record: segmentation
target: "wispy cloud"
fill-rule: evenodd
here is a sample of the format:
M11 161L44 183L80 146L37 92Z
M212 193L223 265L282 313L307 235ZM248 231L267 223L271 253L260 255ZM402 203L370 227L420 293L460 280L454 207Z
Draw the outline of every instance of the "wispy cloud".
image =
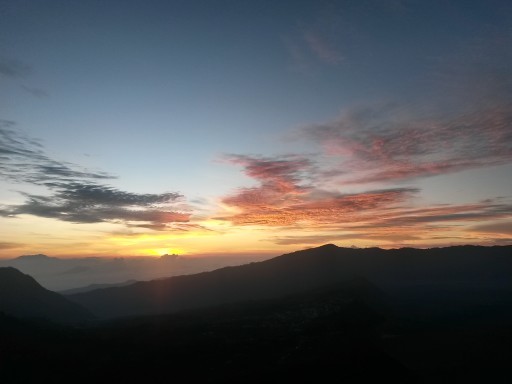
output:
M242 212L226 218L237 225L247 225L306 226L311 225L316 227L321 224L341 224L362 220L365 216L373 214L381 210L407 201L417 190L410 188L397 188L388 190L370 191L354 194L344 194L315 190L297 198L278 205L262 204L230 204Z
M114 177L104 172L92 172L81 168L73 164L57 161L51 158L46 155L40 142L25 135L15 127L15 122L0 119L0 177L13 182L22 183L27 183L51 187L69 183L78 180L98 180L111 179Z
M258 195L270 197L269 195L276 194L299 194L304 192L304 188L298 185L302 180L306 171L311 170L312 164L309 160L303 157L293 156L282 156L273 158L267 157L254 157L242 155L230 155L225 158L230 163L244 167L244 173L248 176L260 182L261 186L257 188L247 188L241 189L237 195L242 196L246 194L254 197Z
M322 145L327 156L339 159L339 176L343 176L343 183L392 182L449 173L462 170L512 162L512 105L500 105L490 106L453 117L433 118L425 118L415 117L395 105L389 105L378 108L362 108L349 110L339 119L331 123L319 124L305 128L304 133L306 137ZM331 177L336 175L335 169L326 170Z
M512 43L512 38L499 27L488 26L443 56L429 58L426 63L428 70L410 93L408 99L400 98L387 103L376 103L366 102L351 108L345 107L343 114L334 120L308 126L302 131L303 137L320 145L328 158L336 163L331 169L324 169L320 177L336 177L345 184L395 182L508 163L512 162L512 77L509 70L512 65L512 52L508 48ZM320 54L323 41L321 35L330 35L317 26L305 33L306 38Z
M315 178L318 165L309 159L298 156L271 157L229 156L228 161L242 167L245 174L258 182L257 186L239 189L221 200L230 211L218 219L228 221L237 226L255 226L276 228L278 232L266 240L279 245L316 245L328 242L376 242L383 245L432 244L436 239L440 241L466 242L479 241L487 237L482 232L489 231L498 233L506 226L488 227L482 224L503 220L509 220L512 216L512 201L508 198L498 198L464 204L441 204L417 207L420 189L409 187L368 190L355 193L343 193L339 191L322 189L321 184ZM498 236L498 244L504 240ZM482 223L480 228L474 223Z
M319 34L312 31L304 32L304 40L311 53L312 53L321 61L326 64L335 65L339 64L343 61L343 57L339 50L335 48L335 46L324 37Z
M26 214L75 223L87 223L110 222L156 230L172 229L173 225L186 223L190 220L191 212L180 205L180 209L173 209L177 203L183 203L183 196L175 192L156 194L140 194L123 191L96 181L101 180L112 179L112 176L103 172L92 172L78 167L73 164L56 161L46 155L41 144L27 137L14 128L14 122L2 121L0 127L0 177L12 182L32 184L45 187L52 192L48 195L38 195L22 193L26 199L25 203L0 207L0 215L4 217L15 217L19 215Z
M281 39L292 63L291 68L297 72L306 73L313 68L317 64L333 66L337 66L343 62L344 58L340 51L332 41L318 32L310 30L300 32L296 37L285 36Z
M73 185L62 187L50 196L44 196L25 194L27 199L24 204L12 206L0 210L0 216L12 217L22 214L29 214L41 217L52 218L75 223L119 222L125 224L136 222L150 223L162 227L175 222L187 222L190 217L189 213L176 212L165 210L162 207L173 202L181 196L175 193L157 194L136 194L120 191L113 188L99 185Z
M495 236L496 244L502 243L505 238L510 239L510 219L512 215L512 201L497 199L472 204L450 205L441 205L417 208L409 206L379 207L370 211L359 210L352 215L350 221L331 223L326 225L306 227L302 229L300 235L278 236L271 237L267 240L280 245L318 245L327 242L345 242L364 240L378 241L381 245L387 244L403 246L407 244L431 244L436 241L471 242L491 241L489 234L501 235L503 237ZM480 222L485 224L473 225Z
M417 226L421 227L427 224L435 225L439 224L443 225L493 220L505 218L512 216L512 202L505 200L493 199L470 204L449 204L416 208L407 208L388 212L375 219L371 224L373 226L392 228ZM359 227L359 229L368 229L365 227Z
M479 225L474 226L469 229L470 231L489 234L490 233L506 235L512 238L512 221L507 220L505 221L501 221Z
M26 63L22 61L10 58L4 57L0 57L0 78L2 77L10 79L19 82L23 79L25 79L32 75L33 71L32 67ZM48 92L43 89L26 85L21 83L19 87L29 94L35 97L39 98L43 98L48 97Z
M284 37L281 39L285 49L290 58L291 62L291 69L296 72L305 73L308 71L310 64L305 51L304 47L292 38L288 37Z
M25 86L27 85L21 85L21 88L33 96L39 98L45 98L49 96L48 92L40 88Z
M0 75L5 77L16 78L22 78L26 77L31 74L32 68L27 64L21 61L14 59L4 57L0 57Z
M259 182L259 186L251 188L243 188L224 198L222 202L232 208L236 208L239 212L222 219L228 220L237 225L262 225L281 226L314 225L345 222L351 221L354 215L359 215L401 203L417 192L415 188L400 188L370 191L353 194L346 194L319 189L307 182L308 176L307 171L311 171L313 165L309 160L301 158L266 158L242 156L232 157L234 164L242 165L246 174Z
M0 250L14 249L23 247L23 244L18 243L6 242L0 242Z
M312 71L324 70L327 67L336 68L346 60L342 47L346 46L347 39L351 42L352 21L346 22L352 18L346 16L346 7L339 4L335 6L323 4L317 6L315 11L307 15L307 17L297 20L295 28L290 29L287 33L282 36L282 41L285 49L288 54L292 64L291 68L302 73L308 74Z

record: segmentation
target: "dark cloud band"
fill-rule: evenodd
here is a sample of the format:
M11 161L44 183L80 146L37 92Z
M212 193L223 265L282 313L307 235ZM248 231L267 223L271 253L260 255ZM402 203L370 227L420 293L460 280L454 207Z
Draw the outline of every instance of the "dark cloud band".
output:
M51 191L50 195L38 195L23 193L27 199L24 204L0 207L0 215L4 217L15 217L19 215L26 214L75 223L89 223L110 222L156 230L166 230L176 223L188 223L191 213L187 211L172 209L173 204L183 200L183 196L175 192L156 194L140 194L123 191L97 182L101 180L112 179L112 176L103 172L92 172L82 169L72 164L57 161L48 157L44 152L41 144L27 137L14 128L14 122L0 120L0 177L12 182L33 184L45 187Z

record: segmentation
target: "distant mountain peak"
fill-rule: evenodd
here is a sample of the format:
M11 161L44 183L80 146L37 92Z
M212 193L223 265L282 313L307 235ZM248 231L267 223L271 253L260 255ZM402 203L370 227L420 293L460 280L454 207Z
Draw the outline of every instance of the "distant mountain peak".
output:
M339 247L334 244L330 243L326 244L325 244L316 248L326 250L333 249L338 249Z
M23 255L16 258L14 259L19 260L55 260L58 258L48 256L43 254L34 254L32 255Z

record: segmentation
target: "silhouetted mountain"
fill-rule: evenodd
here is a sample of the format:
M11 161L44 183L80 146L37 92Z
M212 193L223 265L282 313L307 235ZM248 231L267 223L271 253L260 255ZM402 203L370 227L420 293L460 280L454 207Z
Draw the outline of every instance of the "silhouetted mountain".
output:
M210 272L137 283L126 287L105 289L68 296L72 300L84 306L99 317L111 317L166 313L239 301L268 299L351 280L360 276L382 288L404 292L412 289L442 286L453 291L453 285L458 290L476 286L501 287L508 284L512 288L510 277L512 270L512 247L478 247L468 246L421 250L413 249L384 250L377 248L359 249L341 248L329 244L324 246L283 255L266 261L234 267L223 268Z
M9 259L0 259L0 267L13 267L33 277L44 287L53 291L60 291L85 287L92 284L119 283L129 280L144 281L166 277L204 272L213 270L230 265L239 265L258 260L262 260L266 257L251 255L235 257L231 256L185 257L174 255L165 255L161 257L133 256L124 258L116 257L89 257L67 258L50 257L45 255L26 255Z
M46 381L59 382L88 382L100 380L168 382L170 376L178 382L247 383L270 381L323 382L333 377L344 382L366 382L389 381L396 383L429 382L511 382L512 375L509 368L512 314L511 247L454 247L424 250L348 249L328 245L280 256L270 260L198 274L137 283L123 287L113 287L70 296L77 301L89 304L89 308L110 319L81 327L61 327L0 314L0 376L3 383Z
M491 247L473 246L458 246L442 248L422 249L407 248L386 250L375 248L354 249L350 248L340 248L331 244L320 247L296 252L272 259L268 263L304 263L310 266L316 264L321 269L328 265L332 275L347 274L354 274L366 277L374 283L382 283L386 285L401 284L413 284L455 282L468 282L472 284L476 281L494 284L511 283L509 277L512 270L512 246Z
M73 294L89 292L94 290L113 287L120 287L127 286L133 284L137 282L137 280L126 280L128 281L118 283L102 284L93 284L83 287L61 291L57 292L62 295L71 295Z
M0 268L0 312L13 316L21 318L39 318L61 323L69 323L80 322L92 319L92 315L78 304L71 302L62 296L54 292L47 290L40 285L30 276L22 273L16 269L11 267Z
M318 289L277 299L243 302L205 309L181 312L176 314L123 319L97 324L91 327L74 329L56 329L34 324L32 328L26 329L27 324L14 323L5 343L0 343L0 354L6 355L5 365L0 364L0 374L3 383L32 382L40 381L67 382L73 376L73 382L114 381L167 382L171 376L174 381L187 383L259 383L267 381L323 382L332 377L348 382L365 382L390 379L395 383L410 383L412 378L408 370L380 348L377 328L385 319L355 297L352 291L365 283L360 280L324 289Z
M25 262L35 261L39 262L44 261L49 262L56 261L60 260L58 258L52 257L42 254L36 254L32 255L23 255L15 258L12 260L21 261L27 261Z
M329 264L323 260L311 259L308 263L292 260L282 263L277 258L266 262L254 263L236 267L228 267L194 275L180 276L146 282L139 282L126 287L109 288L67 296L72 300L87 308L99 317L110 317L159 314L249 300L259 300L283 297L283 296L350 280L354 280L354 276L349 274L333 274ZM367 281L360 279L350 285L350 289L358 294L372 296L374 289Z

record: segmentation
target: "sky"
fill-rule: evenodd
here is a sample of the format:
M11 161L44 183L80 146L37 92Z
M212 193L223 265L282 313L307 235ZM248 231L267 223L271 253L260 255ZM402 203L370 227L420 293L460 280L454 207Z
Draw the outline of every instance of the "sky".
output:
M497 245L512 244L512 3L506 0L274 1L225 0L151 1L0 0L0 258L39 253L55 256L270 255L330 243L350 247L432 247L465 244Z

